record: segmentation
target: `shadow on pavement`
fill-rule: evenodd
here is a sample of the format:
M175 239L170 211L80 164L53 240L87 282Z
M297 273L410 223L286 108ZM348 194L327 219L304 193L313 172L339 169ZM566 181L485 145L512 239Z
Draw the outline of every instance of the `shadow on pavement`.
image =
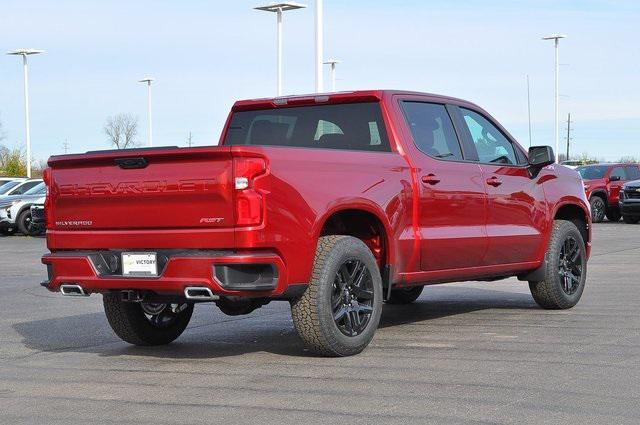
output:
M156 347L135 347L120 341L112 332L103 313L93 313L18 323L12 326L21 336L26 348L47 352L60 352L67 351L97 353L104 356L117 356L121 355L181 359L215 358L262 352L290 356L312 356L304 348L294 329L286 306L267 308L248 316L228 317L211 307L207 312L199 310L187 331L171 345ZM419 300L410 305L384 305L380 328L399 327L405 324L412 324L489 309L531 310L540 311L528 293L514 292L451 286L427 288Z

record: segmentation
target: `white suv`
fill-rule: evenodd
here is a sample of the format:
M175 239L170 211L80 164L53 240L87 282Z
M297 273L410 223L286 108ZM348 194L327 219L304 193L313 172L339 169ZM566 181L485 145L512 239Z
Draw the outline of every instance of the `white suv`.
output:
M32 223L30 206L35 205L40 205L44 203L46 192L46 188L45 183L41 182L29 190L20 195L13 195L0 198L0 233L4 235L10 235L19 230L25 235L35 236L41 233L45 229L42 225Z
M43 179L13 179L0 186L0 200L2 200L9 196L26 194L25 193L29 190L43 182Z

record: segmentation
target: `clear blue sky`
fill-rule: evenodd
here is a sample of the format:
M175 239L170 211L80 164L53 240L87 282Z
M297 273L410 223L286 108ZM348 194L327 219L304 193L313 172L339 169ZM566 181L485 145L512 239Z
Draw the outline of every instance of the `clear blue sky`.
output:
M338 89L392 88L418 90L461 97L482 105L504 124L525 147L528 143L525 75L530 74L534 144L553 144L553 51L551 42L540 41L541 36L558 31L570 36L561 42L561 113L564 120L570 111L575 121L572 150L611 160L627 155L640 155L640 2L607 0L559 1L431 1L325 0L325 57L338 57ZM156 145L184 145L190 130L196 145L215 144L229 108L235 99L271 96L275 93L275 15L251 10L261 1L173 0L100 1L78 0L3 0L0 9L0 51L23 47L43 48L48 52L30 59L33 155L38 160L60 152L66 138L73 152L108 147L102 128L107 116L125 111L140 117L140 141L146 140L146 89L136 81L148 73L158 79L154 88L154 141ZM287 95L314 91L313 57L313 0L299 0L311 7L284 14L284 78ZM1 55L0 60L0 119L4 125L7 145L18 146L24 139L22 69L19 58Z

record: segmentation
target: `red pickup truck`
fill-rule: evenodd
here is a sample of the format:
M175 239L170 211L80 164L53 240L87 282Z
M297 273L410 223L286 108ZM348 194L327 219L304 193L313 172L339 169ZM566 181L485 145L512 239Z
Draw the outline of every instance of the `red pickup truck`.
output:
M619 197L620 191L625 182L640 179L640 167L636 164L610 163L612 164L595 164L580 166L575 169L581 176L583 180L586 196L590 203L592 218L592 222L599 223L603 221L605 216L608 220L616 222L620 220L621 214L619 203Z
M468 280L490 281L515 276L528 282L535 301L544 308L565 309L577 304L585 285L591 238L590 208L578 173L554 163L550 147L532 147L528 153L485 111L472 103L449 97L402 91L360 91L356 92L238 101L232 108L218 146L186 148L169 147L95 152L50 157L45 175L49 191L46 201L48 254L41 259L49 271L44 287L77 297L102 292L107 319L117 335L129 343L141 345L167 344L177 338L188 324L195 303L214 302L227 315L245 314L273 300L289 300L295 328L309 348L322 355L343 356L358 353L370 342L379 322L383 303L405 304L417 299L425 285Z

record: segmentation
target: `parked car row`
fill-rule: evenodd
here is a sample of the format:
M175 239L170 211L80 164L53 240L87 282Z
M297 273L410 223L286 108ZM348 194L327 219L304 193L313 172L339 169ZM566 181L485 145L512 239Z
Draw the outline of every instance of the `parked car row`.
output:
M23 234L33 236L44 233L45 228L42 223L34 223L32 219L31 207L35 205L43 206L46 194L46 187L42 179L33 179L2 177L0 180L0 234L7 235L12 235L19 231Z
M597 164L581 166L576 168L583 181L585 191L590 204L593 223L603 222L605 216L609 221L618 222L622 216L626 223L637 223L640 219L640 191L636 190L640 187L640 166L636 164L625 164L616 163L612 164Z

